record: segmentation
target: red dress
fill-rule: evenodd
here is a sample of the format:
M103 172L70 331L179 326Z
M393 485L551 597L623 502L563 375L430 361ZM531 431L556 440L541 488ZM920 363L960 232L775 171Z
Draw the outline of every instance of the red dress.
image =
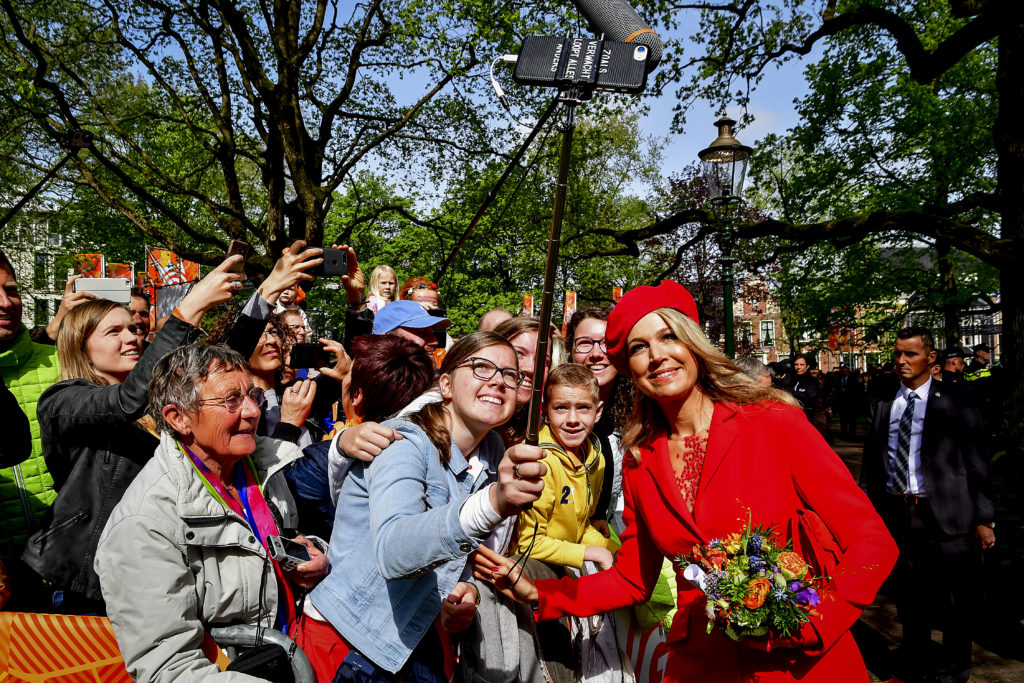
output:
M849 628L872 600L896 561L897 548L886 527L845 466L798 408L774 403L737 407L716 403L692 515L680 491L670 462L665 433L657 435L651 447L642 450L639 464L627 454L623 465L625 502L623 543L613 569L579 579L555 579L538 582L540 620L572 614L589 615L647 601L659 576L663 559L690 554L694 545L738 531L747 520L748 507L754 524L774 524L783 531L798 508L811 508L823 519L845 553L834 575L834 589L823 596L818 613L796 638L802 648L776 647L766 653L730 640L718 630L706 635L705 596L682 577L682 566L677 566L678 612L667 638L669 649L665 682L792 681L834 683L869 679Z

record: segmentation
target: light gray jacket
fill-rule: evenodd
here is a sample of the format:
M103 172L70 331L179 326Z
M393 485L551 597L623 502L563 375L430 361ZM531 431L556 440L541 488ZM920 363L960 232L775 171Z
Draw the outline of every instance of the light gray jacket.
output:
M277 584L265 550L242 517L227 509L208 493L190 461L177 449L174 439L165 432L153 457L141 471L113 511L101 535L94 563L115 635L129 674L138 681L258 681L249 675L221 672L200 652L205 627L244 623L272 626L277 611ZM303 454L294 444L258 437L253 457L267 501L280 515L278 522L288 529L297 526L296 508L283 476L276 473Z

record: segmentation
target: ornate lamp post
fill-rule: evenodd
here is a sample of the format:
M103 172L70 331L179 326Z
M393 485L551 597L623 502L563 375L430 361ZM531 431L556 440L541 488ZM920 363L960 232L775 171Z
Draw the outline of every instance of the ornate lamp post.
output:
M735 338L733 312L734 282L733 267L736 260L732 255L735 237L733 221L742 204L741 194L748 162L753 150L749 147L741 144L733 135L733 128L737 122L723 115L715 124L718 129L718 137L705 149L698 153L710 193L712 210L722 223L722 228L719 233L720 263L722 269L725 331L725 354L731 358L735 356Z

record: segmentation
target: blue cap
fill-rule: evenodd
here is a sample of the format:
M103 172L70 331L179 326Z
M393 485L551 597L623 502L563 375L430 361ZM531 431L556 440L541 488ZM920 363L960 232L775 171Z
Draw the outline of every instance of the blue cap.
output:
M401 327L416 329L431 328L438 327L445 330L452 324L448 318L430 315L418 302L407 300L400 300L389 303L375 314L373 329L373 334L385 334Z

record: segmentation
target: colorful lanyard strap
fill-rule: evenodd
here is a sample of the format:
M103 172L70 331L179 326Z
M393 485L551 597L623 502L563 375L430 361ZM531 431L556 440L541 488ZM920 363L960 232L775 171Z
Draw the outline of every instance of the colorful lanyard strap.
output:
M226 508L234 511L244 518L251 531L268 553L267 542L256 521L249 498L249 487L246 477L246 468L262 496L263 492L254 464L248 455L241 461L242 467L235 467L233 477L236 489L239 493L240 503L236 503L206 465L184 444L177 442L180 451L189 458L207 491ZM286 633L291 620L285 604L290 598L290 591L279 569L275 564L274 572L287 600L278 600L278 612L275 628Z

